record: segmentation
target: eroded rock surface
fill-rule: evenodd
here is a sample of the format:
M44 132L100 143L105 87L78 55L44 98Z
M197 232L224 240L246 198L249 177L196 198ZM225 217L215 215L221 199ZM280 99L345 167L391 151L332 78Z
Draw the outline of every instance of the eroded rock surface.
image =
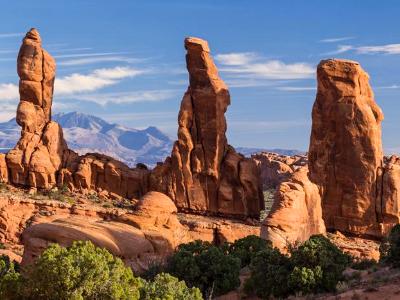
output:
M260 175L262 184L264 189L269 189L278 187L281 182L288 180L293 173L302 166L307 165L307 157L302 155L298 155L292 156L282 155L270 152L263 152L252 155L251 157L256 163L260 171Z
M323 233L323 227L314 224L321 224L323 219L327 229L340 231L358 235L381 237L387 233L393 225L399 223L400 207L397 192L400 187L400 160L394 156L384 161L382 150L381 131L382 112L375 102L368 75L356 61L330 59L322 61L317 68L318 90L312 113L312 128L308 158L309 172L299 170L291 175L287 181L281 184L276 194L274 208L264 222L265 236L282 245L282 237L287 239L289 243L307 239L311 234ZM310 213L318 212L314 217L310 217Z
M381 122L383 118L383 113L375 102L368 75L357 62L342 60L325 60L320 63L317 70L318 88L316 100L313 107L312 118L312 128L309 151L309 161L310 179L321 187L323 217L327 227L349 232L381 235L379 225L382 221L380 187L378 183L383 164L383 159L381 135Z
M2 180L4 181L6 175L10 182L14 184L27 185L34 187L49 188L56 184L56 172L71 159L75 154L67 148L61 127L55 122L51 121L51 109L56 66L53 58L42 48L40 36L36 29L32 29L26 34L19 52L17 69L20 80L19 84L20 100L17 111L16 121L22 127L21 137L14 149L10 150L6 156L6 162L9 173L5 171L3 158L1 159L0 166Z
M179 209L185 211L242 216L258 216L260 211L263 207L263 200L257 167L253 161L237 153L227 142L225 113L230 103L230 94L225 84L220 78L216 67L212 59L207 42L197 38L186 38L185 42L187 67L189 74L190 85L182 100L178 120L179 125L178 138L173 147L171 157L167 158L166 162L155 169L152 175L151 185L154 189L164 192L172 198Z
M262 224L261 231L261 237L272 241L274 246L284 250L294 243L306 241L311 235L318 234L324 234L326 230L322 215L321 197L317 185L310 181L308 174L308 167L304 166L295 171L289 180L281 183L274 196L274 202L270 212Z

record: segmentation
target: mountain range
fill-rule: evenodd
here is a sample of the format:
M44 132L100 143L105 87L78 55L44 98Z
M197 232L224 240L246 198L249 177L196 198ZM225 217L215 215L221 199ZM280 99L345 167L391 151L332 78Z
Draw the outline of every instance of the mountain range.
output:
M80 154L84 154L90 152L102 153L111 156L132 166L140 162L152 167L158 162L163 161L170 154L173 142L171 138L156 127L151 126L145 129L137 129L131 128L117 124L110 123L98 117L78 112L71 112L54 114L52 119L57 122L62 126L65 138L69 147ZM20 136L20 128L15 118L6 122L0 123L0 151L5 152L14 147ZM267 151L288 155L300 154L304 152L296 150L276 149L270 149L238 147L237 150L247 156L258 152Z

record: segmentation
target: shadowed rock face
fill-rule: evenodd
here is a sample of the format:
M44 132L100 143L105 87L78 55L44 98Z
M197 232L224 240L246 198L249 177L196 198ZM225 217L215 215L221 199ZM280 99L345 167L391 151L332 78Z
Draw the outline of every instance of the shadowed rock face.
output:
M263 207L263 201L257 167L254 162L237 153L227 142L225 113L230 102L229 92L225 84L220 78L216 67L212 59L207 42L197 38L187 38L185 42L187 67L189 74L190 85L182 100L178 120L178 139L175 143L171 155L163 165L157 167L153 173L151 183L152 188L168 194L175 202L178 208L189 211L216 213L243 216L257 216Z
M373 93L368 81L368 75L356 62L344 60L325 60L320 63L317 70L318 82L317 97L313 107L312 118L313 120L309 151L309 159L310 179L321 187L323 215L327 227L356 233L382 221L382 216L378 208L381 206L380 193L381 187L377 185L379 173L383 165L383 159L381 135L381 123L383 115L373 98Z

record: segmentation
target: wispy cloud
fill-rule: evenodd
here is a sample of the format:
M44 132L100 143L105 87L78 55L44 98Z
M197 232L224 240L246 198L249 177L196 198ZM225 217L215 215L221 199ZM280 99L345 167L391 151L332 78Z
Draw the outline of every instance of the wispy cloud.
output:
M316 87L312 87L308 86L307 87L295 86L283 86L281 87L277 87L276 89L283 91L295 92L302 91L315 91L316 89Z
M0 84L0 100L14 100L19 98L19 90L18 86L14 84L9 83L7 84Z
M257 54L253 52L245 52L241 53L237 53L219 54L215 56L215 58L220 64L233 66L231 65L243 65L248 64L252 62L258 58Z
M388 44L384 45L364 46L340 45L337 48L337 49L331 52L325 53L326 54L338 54L350 51L354 51L359 54L379 54L396 55L400 54L400 44Z
M104 57L91 57L75 59L60 61L57 65L64 66L73 66L84 65L93 64L101 62L118 62L133 63L138 61L137 59L120 56L106 56Z
M353 49L353 46L349 45L339 45L336 50L324 53L321 55L335 55L347 52Z
M376 54L380 53L387 54L400 54L400 44L387 44L387 45L367 46L357 47L356 49L358 53L365 54Z
M181 91L169 89L164 90L147 90L137 91L123 92L113 93L85 94L75 95L74 99L92 102L104 106L110 104L122 104L140 102L154 102L166 100L176 97Z
M113 68L108 68L96 69L87 74L76 73L60 78L56 78L55 85L55 95L60 96L71 96L77 94L91 92L119 83L122 79L131 78L140 75L146 72L146 70L137 69L129 67L115 67ZM4 101L17 100L19 97L19 90L17 84L8 83L0 84L0 100Z
M332 43L344 41L354 39L354 37L349 36L347 37L339 37L329 38L321 39L320 42L325 43Z
M24 35L24 33L0 33L0 38L7 38L20 37Z
M117 67L113 68L97 69L92 72L88 74L73 73L73 74L55 80L55 95L71 95L77 93L94 91L111 85L117 84L121 80L125 78L129 78L143 74L146 71L127 67Z
M289 80L310 78L314 76L315 70L313 66L307 63L300 62L298 63L286 63L279 60L267 60L251 52L246 52L242 53L236 53L220 54L216 56L216 60L222 65L221 71L237 77L256 79L279 80Z

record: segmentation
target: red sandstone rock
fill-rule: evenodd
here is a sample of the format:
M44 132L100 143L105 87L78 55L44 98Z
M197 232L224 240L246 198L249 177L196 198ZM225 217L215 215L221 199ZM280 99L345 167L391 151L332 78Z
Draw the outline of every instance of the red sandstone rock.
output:
M58 186L66 186L71 190L85 193L91 190L96 191L106 197L121 196L128 199L139 198L148 191L148 179L149 171L144 168L130 168L123 163L116 160L110 157L100 154L91 153L78 157L70 162L67 167L61 170L58 179Z
M261 237L272 241L274 246L283 250L295 243L306 241L313 234L325 234L325 225L322 217L321 198L319 191L318 186L311 182L308 177L308 168L305 166L297 170L288 181L281 183L274 197L274 202L271 210L267 217L263 222L261 229Z
M263 152L252 155L251 157L256 163L260 171L261 180L264 188L276 188L280 183L289 179L293 172L302 166L307 164L307 157L299 155L293 156L280 155L275 153L266 152Z
M61 127L56 123L51 121L51 108L55 75L55 61L46 51L42 49L40 36L36 29L31 29L24 38L18 57L18 74L20 78L19 90L20 94L20 102L18 106L16 122L22 127L21 137L14 149L10 150L6 157L6 169L1 162L2 179L5 175L5 168L10 174L9 178L11 183L43 188L50 188L56 184L56 173L66 162L71 152L64 141Z
M342 60L325 60L320 63L317 70L318 84L317 97L313 107L312 120L313 120L309 152L309 161L310 179L321 187L323 215L327 228L332 228L347 232L381 235L382 215L379 211L381 200L379 196L378 173L382 168L383 160L381 134L381 122L383 118L383 114L375 102L372 90L368 82L368 75L357 62Z
M151 188L168 194L174 201L179 209L186 211L241 216L258 216L260 211L264 207L257 167L252 161L235 152L227 143L226 134L226 120L224 115L230 102L229 92L225 84L220 78L216 67L212 59L207 42L197 38L186 38L185 42L187 67L189 74L190 85L182 100L178 121L179 125L178 138L174 145L171 156L164 164L157 167L151 175Z

